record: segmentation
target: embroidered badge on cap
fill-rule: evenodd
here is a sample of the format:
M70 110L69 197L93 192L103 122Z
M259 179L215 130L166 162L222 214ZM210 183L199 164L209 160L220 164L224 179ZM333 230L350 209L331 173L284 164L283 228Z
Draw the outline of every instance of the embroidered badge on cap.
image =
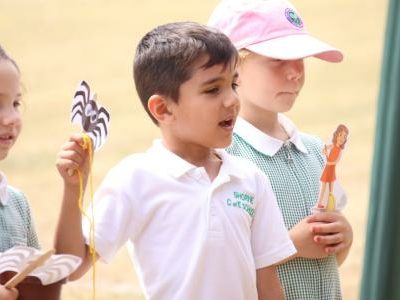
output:
M288 21L295 26L299 28L301 28L303 27L303 23L301 19L293 9L289 8L288 7L285 11L285 15Z

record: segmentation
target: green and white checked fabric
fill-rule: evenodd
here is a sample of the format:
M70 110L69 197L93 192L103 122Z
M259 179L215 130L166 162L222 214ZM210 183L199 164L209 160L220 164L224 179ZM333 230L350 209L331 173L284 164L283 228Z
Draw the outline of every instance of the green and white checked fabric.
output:
M235 132L232 144L227 150L230 154L246 158L253 162L269 177L273 189L276 195L278 204L282 211L286 227L290 229L301 220L311 213L311 208L316 203L319 190L319 179L324 162L321 150L323 146L322 142L314 137L300 133L301 139L307 149L308 153L300 152L292 143L284 144L274 156L268 156L258 151L249 144ZM310 259L296 258L278 267L278 271L287 299L305 300L342 299L336 256L332 255L323 259Z
M14 246L20 245L33 247L35 248L39 248L38 240L32 220L30 208L26 198L21 192L9 186L7 188L8 200L6 205L0 204L0 253Z

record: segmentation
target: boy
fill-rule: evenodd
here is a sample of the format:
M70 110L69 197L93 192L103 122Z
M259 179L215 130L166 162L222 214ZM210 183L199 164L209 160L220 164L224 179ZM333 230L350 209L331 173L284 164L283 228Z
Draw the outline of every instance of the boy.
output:
M163 25L147 33L138 45L134 62L134 75L135 85L143 106L153 121L160 129L162 138L146 152L129 156L111 170L96 194L95 207L97 257L108 262L121 246L129 242L131 254L135 258L146 298L154 299L282 299L283 295L274 264L294 254L295 250L286 230L268 180L256 167L241 159L232 157L217 148L225 148L231 143L233 127L239 110L239 104L235 90L237 78L236 68L237 52L227 37L219 32L195 23L182 22ZM87 230L82 231L80 214L77 204L79 188L77 175L68 176L67 169L80 167L87 178L88 163L87 154L80 148L81 137L75 134L59 153L57 167L64 180L63 204L56 236L56 248L58 252L75 254L83 258L83 265L72 277L79 278L91 265L87 244Z

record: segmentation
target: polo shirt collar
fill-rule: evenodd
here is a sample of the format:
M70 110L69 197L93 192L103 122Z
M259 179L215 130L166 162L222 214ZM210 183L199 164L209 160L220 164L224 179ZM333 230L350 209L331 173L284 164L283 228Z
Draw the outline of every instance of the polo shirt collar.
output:
M200 168L188 162L179 156L167 149L160 139L156 139L153 143L152 147L147 152L158 162L157 165L162 169L166 171L174 177L178 178L194 170ZM217 155L221 158L222 164L220 169L219 174L241 178L243 177L242 171L237 164L232 162L232 157L223 149L216 149Z
M7 185L8 186L7 180L4 174L0 172L0 202L3 206L7 205L8 199Z
M304 153L308 153L306 148L300 137L298 130L292 121L288 118L282 114L278 114L278 121L282 126L285 130L289 137L287 141L283 141L279 139L270 136L266 134L242 118L238 118L235 125L234 132L243 138L253 147L260 152L265 154L271 156L275 155L284 144L288 141L290 142L300 151Z
M238 163L237 164L235 158L234 158L223 149L216 149L216 151L219 156L222 160L222 164L219 173L224 176L225 175L230 177L243 178L245 177L244 173L241 167Z

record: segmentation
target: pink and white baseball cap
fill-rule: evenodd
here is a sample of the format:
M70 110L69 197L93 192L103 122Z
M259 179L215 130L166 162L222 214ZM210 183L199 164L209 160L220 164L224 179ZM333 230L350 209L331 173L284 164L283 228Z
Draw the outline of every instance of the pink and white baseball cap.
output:
M218 29L227 35L238 50L243 49L247 49L258 54L276 59L289 60L304 58L312 56L331 62L340 62L343 58L341 51L314 37L308 33L302 20L293 5L289 2L285 0L222 0L215 9L209 19L208 25Z

